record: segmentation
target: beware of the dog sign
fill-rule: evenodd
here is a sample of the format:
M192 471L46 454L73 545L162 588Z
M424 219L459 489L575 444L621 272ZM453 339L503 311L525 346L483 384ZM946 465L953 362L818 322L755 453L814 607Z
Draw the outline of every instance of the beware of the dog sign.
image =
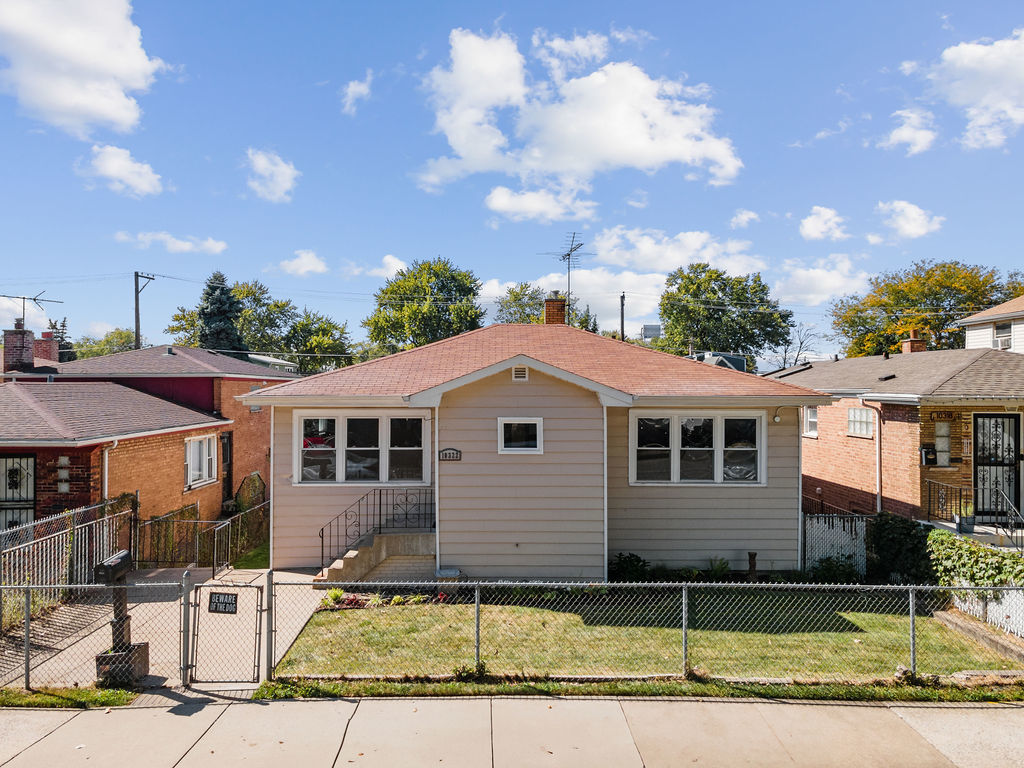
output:
M229 614L237 614L237 593L210 592L209 599L208 612L212 613Z

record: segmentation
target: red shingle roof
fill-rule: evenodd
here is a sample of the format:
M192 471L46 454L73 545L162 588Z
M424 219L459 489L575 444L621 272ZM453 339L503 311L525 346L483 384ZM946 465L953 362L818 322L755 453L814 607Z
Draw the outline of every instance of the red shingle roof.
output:
M66 382L36 383L16 382L0 384L0 442L7 444L35 441L64 441L75 442L168 429L209 426L223 421L210 415L111 382Z
M563 325L494 325L390 356L261 390L258 396L367 396L412 395L522 354L597 383L636 396L779 397L805 397L817 395L812 390L671 355Z

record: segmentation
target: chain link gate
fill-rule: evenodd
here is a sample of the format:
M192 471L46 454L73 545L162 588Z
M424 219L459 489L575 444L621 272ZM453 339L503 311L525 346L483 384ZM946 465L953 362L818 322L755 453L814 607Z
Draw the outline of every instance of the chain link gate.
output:
M264 585L208 582L193 587L190 669L190 680L196 682L259 682L262 636Z

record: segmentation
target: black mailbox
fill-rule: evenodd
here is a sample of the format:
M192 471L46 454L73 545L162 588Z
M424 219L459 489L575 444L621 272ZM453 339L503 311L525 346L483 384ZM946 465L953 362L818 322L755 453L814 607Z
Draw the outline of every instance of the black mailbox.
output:
M121 550L94 567L94 579L96 583L110 585L117 583L125 578L132 568L132 559L129 550Z

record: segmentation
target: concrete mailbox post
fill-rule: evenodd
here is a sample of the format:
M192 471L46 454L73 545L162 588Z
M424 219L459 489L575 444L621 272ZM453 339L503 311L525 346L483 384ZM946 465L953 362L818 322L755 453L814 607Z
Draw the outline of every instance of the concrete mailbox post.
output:
M103 686L136 686L149 672L149 643L131 643L130 619L127 602L126 578L132 567L132 558L129 550L122 550L94 567L95 582L112 586L112 598L113 618L111 622L112 643L111 649L96 656L97 682Z

